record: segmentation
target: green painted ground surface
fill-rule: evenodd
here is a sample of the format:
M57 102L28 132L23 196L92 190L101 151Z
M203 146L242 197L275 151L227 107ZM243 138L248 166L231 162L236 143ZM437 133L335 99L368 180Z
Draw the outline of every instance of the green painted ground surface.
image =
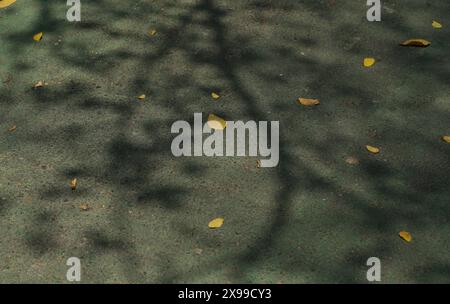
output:
M82 1L82 22L76 24L65 21L65 1L20 0L0 12L0 275L0 282L46 282L65 283L66 259L75 255L82 260L82 281L86 283L201 283L246 282L257 283L366 282L366 261L371 255L382 259L382 282L450 282L450 195L449 176L450 145L439 139L450 132L450 3L446 1L383 1L382 23L367 22L365 1L302 0L236 0ZM231 120L280 120L280 162L278 168L256 168L256 158L173 158L170 149L170 125L176 120L193 120L193 112L214 113ZM424 38L433 42L429 48L402 48L397 45L408 38ZM321 99L321 105L306 109L295 102L299 96ZM225 217L225 224L218 230L208 230L207 223L217 216ZM364 57L375 57L378 63L369 70L360 66ZM412 243L403 242L397 235L403 229L413 235ZM379 155L370 155L364 148L368 144L382 148ZM76 176L79 189L71 192L68 181ZM218 102L211 101L210 91L219 91L222 97ZM32 40L33 34L43 31L45 35L39 44ZM440 20L444 27L438 31L430 26L433 20ZM41 79L47 85L38 91L30 88ZM345 160L350 155L360 162L349 166ZM90 211L80 211L79 204L88 203ZM146 35L150 28L158 30L154 38ZM141 94L148 96L142 103L135 98ZM7 130L13 125L18 127L13 133Z

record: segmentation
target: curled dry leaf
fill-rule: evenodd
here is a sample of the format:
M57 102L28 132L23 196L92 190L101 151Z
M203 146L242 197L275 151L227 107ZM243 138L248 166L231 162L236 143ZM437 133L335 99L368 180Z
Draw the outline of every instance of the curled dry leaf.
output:
M77 178L75 178L70 181L70 186L72 190L75 190L77 187Z
M91 208L90 207L87 203L84 203L80 204L79 208L83 211L87 211Z
M41 88L45 85L44 81L41 80L39 81L35 84L33 85L33 89L36 89Z
M210 221L208 225L209 228L212 229L220 228L223 224L224 223L224 219L220 217L218 218L216 218Z
M401 43L402 46L415 47L428 47L432 43L424 39L410 39Z
M432 27L436 29L440 29L442 28L442 24L437 21L434 20L432 23Z
M256 162L256 166L257 168L261 168L261 160L257 160Z
M400 237L407 242L411 242L412 241L412 237L410 233L405 231L400 231L399 234Z
M8 130L9 132L13 132L16 131L17 127L15 124L11 126Z
M364 67L370 67L374 65L376 61L374 58L368 57L369 58L365 58L363 62Z
M143 100L147 97L145 96L147 95L143 94L139 96L138 97L139 100Z
M446 136L448 135L442 137L443 142L444 141L448 143L450 143L450 136Z
M201 255L203 253L203 249L199 248L195 248L194 251L196 254Z
M317 99L300 98L298 100L299 105L300 104L306 106L315 106L320 104L320 101Z
M36 33L34 36L33 34L33 40L37 42L41 41L43 36L43 32L39 32L40 33Z
M216 100L220 99L220 95L218 93L214 92L213 93L212 91L211 96L214 100Z
M149 35L153 37L153 35L154 37L157 33L156 29L150 29L148 33Z
M5 8L16 2L16 0L0 0L0 8Z
M208 117L208 123L207 121L208 126L212 129L218 130L222 130L226 128L227 122L222 118L213 114L210 114Z
M376 147L368 145L366 145L366 149L370 152L374 154L378 154L380 151L380 149Z

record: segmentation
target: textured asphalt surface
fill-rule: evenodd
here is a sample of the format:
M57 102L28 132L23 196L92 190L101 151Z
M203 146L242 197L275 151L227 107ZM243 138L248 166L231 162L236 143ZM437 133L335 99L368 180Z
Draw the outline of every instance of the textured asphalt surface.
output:
M382 22L367 22L365 1L323 0L186 0L130 1L108 0L82 1L82 23L67 23L65 1L20 0L0 13L0 282L66 283L67 258L80 257L83 283L366 283L367 258L378 257L382 264L382 283L450 283L450 145L440 139L450 133L450 1L383 1ZM193 121L194 112L214 113L230 120L280 121L280 162L276 168L257 168L255 157L172 157L170 125L177 120ZM433 43L427 48L403 48L398 43L410 38L425 38ZM319 98L322 104L309 109L296 103L298 97ZM218 216L226 219L221 229L210 230L207 223ZM364 57L376 57L377 63L368 70L361 65ZM402 229L411 233L413 240L408 244L397 235ZM374 156L365 149L366 144L379 147L382 151ZM78 178L78 188L73 192L68 185L71 178ZM444 24L439 31L430 25L434 19ZM43 31L43 39L36 43L31 36ZM213 102L210 92L220 92L221 99ZM43 88L31 89L39 81L46 82ZM86 212L80 209L81 203L90 206ZM154 37L147 35L150 29L157 29ZM144 102L135 98L145 93Z

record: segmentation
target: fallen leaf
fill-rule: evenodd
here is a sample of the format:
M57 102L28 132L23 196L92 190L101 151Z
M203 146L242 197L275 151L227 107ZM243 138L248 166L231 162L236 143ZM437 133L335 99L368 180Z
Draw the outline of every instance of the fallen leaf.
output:
M432 27L436 29L440 29L442 28L442 24L436 21L433 21L432 23Z
M17 129L17 127L15 124L11 126L8 130L8 131L13 132Z
M199 248L195 248L194 251L196 254L201 255L203 251L203 249Z
M155 36L157 33L156 29L150 29L148 33L150 36Z
M139 100L143 100L147 97L145 96L147 95L143 94L139 96L138 97Z
M366 145L366 149L370 152L374 154L376 154L380 152L380 149L376 147L368 145Z
M44 81L40 81L42 80L39 81L35 84L33 85L33 89L37 89L43 87L45 85Z
M16 2L16 0L0 0L0 8L5 8Z
M359 160L355 157L351 156L347 156L349 157L346 157L345 162L350 165L357 165L359 164Z
M402 46L422 47L427 47L432 43L424 39L410 39L401 43Z
M213 114L210 114L208 117L208 123L207 121L208 126L212 129L218 130L222 130L226 128L227 122L223 119Z
M77 178L75 178L70 181L70 186L72 190L75 190L77 187Z
M259 160L257 160L256 163L257 168L261 168L261 161Z
M300 104L306 106L315 106L320 104L320 101L317 99L300 98L298 100L299 105Z
M405 231L400 231L399 234L400 237L407 242L411 242L412 241L412 237L410 233Z
M212 91L211 96L214 100L216 100L220 99L220 95L217 93L213 92Z
M208 227L212 229L220 228L223 224L224 223L224 219L219 217L220 218L216 218L209 222Z
M374 65L376 61L374 58L367 57L369 58L365 58L363 62L364 67L370 67Z
M450 143L450 136L444 136L443 135L442 140L448 143Z
M37 42L41 41L41 40L43 36L43 32L40 32L34 35L33 36L33 40Z
M79 208L83 211L86 211L90 209L89 205L87 203L84 203L80 204Z

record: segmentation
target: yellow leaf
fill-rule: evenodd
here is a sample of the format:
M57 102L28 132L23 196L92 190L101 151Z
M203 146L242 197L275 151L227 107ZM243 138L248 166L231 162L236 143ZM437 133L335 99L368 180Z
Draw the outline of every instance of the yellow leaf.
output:
M363 63L364 67L370 67L374 65L376 61L374 58L365 58Z
M366 145L366 149L370 152L376 154L380 152L380 149L376 147L368 145Z
M319 103L321 102L317 99L311 99L303 98L299 98L298 101L299 104L306 106L313 106L321 104Z
M223 224L224 223L224 219L222 218L217 218L213 219L213 220L209 222L208 227L212 229L220 228Z
M216 100L220 99L220 95L214 92L213 93L212 91L211 96L214 100Z
M8 129L10 132L14 132L17 128L17 127L15 124L13 125Z
M410 39L401 43L402 46L406 46L421 47L427 47L432 43L424 39Z
M16 0L0 0L0 8L4 8L7 7L16 2Z
M400 231L399 234L400 237L407 242L411 242L412 241L412 237L410 233L405 231Z
M70 186L72 190L75 190L77 187L77 178L75 178L70 181Z
M222 130L226 128L227 122L223 119L213 114L210 114L208 117L208 123L207 121L208 126L212 129L218 130Z
M40 32L38 33L33 36L33 40L38 42L42 39L43 35L43 32Z
M90 209L89 205L87 203L84 203L80 204L79 208L83 211L86 211Z
M436 21L433 21L432 23L432 27L436 29L440 29L442 28L442 24Z
M147 97L145 96L147 95L143 94L139 96L138 97L139 100L143 100Z
M155 36L157 33L156 29L150 29L148 33L150 36Z
M448 143L450 143L450 136L444 136L443 135L442 140Z

